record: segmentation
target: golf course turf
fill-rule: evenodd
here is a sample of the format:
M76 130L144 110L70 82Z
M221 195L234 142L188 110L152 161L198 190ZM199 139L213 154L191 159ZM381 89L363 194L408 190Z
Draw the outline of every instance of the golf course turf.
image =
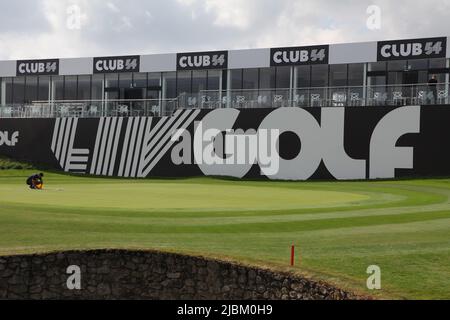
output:
M63 250L112 248L153 249L199 255L291 271L327 281L344 289L379 298L410 299L450 299L450 179L433 179L365 182L296 182L240 181L209 178L162 180L135 180L82 177L46 172L44 191L34 191L27 188L24 180L33 172L29 170L0 170L0 255L5 255ZM371 265L379 265L382 273L382 290L370 291L366 288L367 268ZM296 246L297 258L295 267L289 267L291 244Z

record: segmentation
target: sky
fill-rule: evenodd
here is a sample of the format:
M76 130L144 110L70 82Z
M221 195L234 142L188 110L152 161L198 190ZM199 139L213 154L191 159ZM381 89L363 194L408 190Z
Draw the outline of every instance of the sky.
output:
M266 0L16 0L0 2L0 60L83 57L239 49L308 45L443 36L450 36L450 0Z

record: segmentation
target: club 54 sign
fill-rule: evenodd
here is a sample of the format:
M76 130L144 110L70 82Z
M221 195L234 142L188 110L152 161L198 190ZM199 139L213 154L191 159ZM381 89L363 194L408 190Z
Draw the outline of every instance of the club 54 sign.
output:
M300 65L317 64L328 64L329 58L329 45L324 45L322 46L296 47L275 48L271 49L271 67L280 66Z
M59 59L49 59L47 60L23 60L17 61L16 76L36 75L59 75Z
M217 51L215 52L187 53L183 53L177 54L177 70L185 70L208 69L224 69L228 68L228 51Z
M140 66L140 56L123 56L119 57L102 57L94 58L94 74L103 73L110 73L133 72L139 72Z
M378 61L400 60L411 59L446 58L447 38L443 37L439 37L437 38L429 38L410 40L386 41L378 42Z

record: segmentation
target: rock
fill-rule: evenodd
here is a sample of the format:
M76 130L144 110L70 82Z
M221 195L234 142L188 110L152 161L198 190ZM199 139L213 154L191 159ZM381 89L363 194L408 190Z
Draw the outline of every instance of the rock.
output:
M181 273L168 273L167 276L168 279L179 279L181 277Z
M312 281L285 273L280 273L228 263L199 258L152 252L128 252L124 250L97 250L85 252L72 252L42 255L6 257L0 257L0 299L124 299L227 299L231 300L272 299L352 299L357 298L350 293L326 284ZM82 271L82 290L67 290L66 283L68 276L66 272L67 267L72 264L79 265Z
M231 287L227 285L225 285L222 289L223 292L227 293L231 291Z
M302 284L301 284L297 282L291 284L291 289L297 291L301 291L303 288Z
M97 293L101 296L109 296L111 292L111 290L108 284L100 284L97 289Z
M110 269L109 266L105 265L103 265L103 266L97 269L97 273L100 274L108 274L110 273Z
M259 287L258 285L257 291L259 294L263 294L266 290L266 287L262 285L260 285Z
M193 279L188 279L184 281L185 285L185 286L190 287L194 287L195 285L195 281L191 280Z

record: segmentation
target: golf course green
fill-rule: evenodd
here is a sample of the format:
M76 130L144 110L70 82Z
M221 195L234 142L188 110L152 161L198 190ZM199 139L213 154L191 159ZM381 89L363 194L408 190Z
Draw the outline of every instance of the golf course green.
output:
M327 281L342 288L378 298L409 299L450 299L450 179L433 179L365 182L297 182L241 181L210 178L135 180L93 178L46 172L44 191L34 191L27 188L24 181L33 172L29 170L0 170L0 255L47 252L60 250L113 248L152 249L206 256L288 271ZM370 291L366 288L367 268L372 265L380 266L382 274L382 290ZM296 246L296 266L289 266L291 244Z

